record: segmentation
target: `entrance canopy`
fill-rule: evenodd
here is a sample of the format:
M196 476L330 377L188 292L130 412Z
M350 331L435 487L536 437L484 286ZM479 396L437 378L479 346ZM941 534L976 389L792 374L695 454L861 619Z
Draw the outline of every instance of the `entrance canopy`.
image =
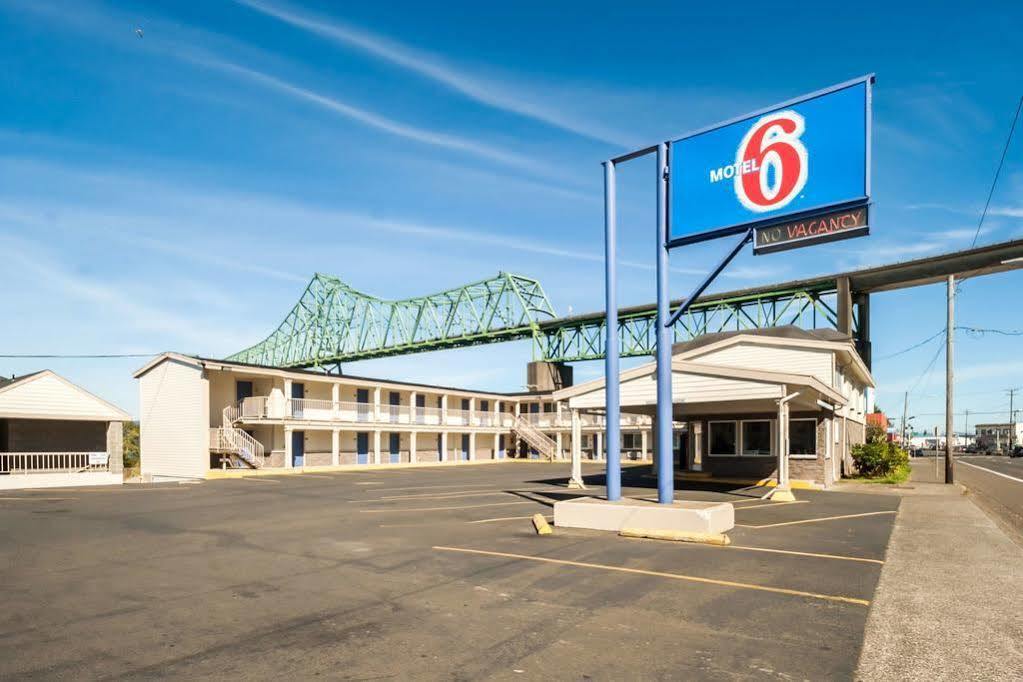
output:
M846 405L846 398L814 376L719 365L676 359L672 361L672 400L675 419L682 420L687 413L704 415L771 412L777 409L778 400L793 393L799 394L789 402L792 410L805 411L833 410ZM653 363L620 373L620 398L622 411L635 414L654 415L656 410L656 369ZM567 400L570 408L585 411L604 411L604 378L559 391L554 394L555 399Z

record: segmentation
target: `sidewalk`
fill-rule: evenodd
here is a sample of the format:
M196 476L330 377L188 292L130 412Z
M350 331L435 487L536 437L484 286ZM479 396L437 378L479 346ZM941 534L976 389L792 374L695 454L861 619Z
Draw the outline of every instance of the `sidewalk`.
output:
M1023 550L1011 541L957 486L934 483L934 461L913 461L913 474L907 487L897 491L902 497L875 598L870 610L857 680L1023 680Z

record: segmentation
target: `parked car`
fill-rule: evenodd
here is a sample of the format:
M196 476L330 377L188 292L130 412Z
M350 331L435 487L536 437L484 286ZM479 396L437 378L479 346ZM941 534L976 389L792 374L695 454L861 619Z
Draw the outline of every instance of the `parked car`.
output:
M1023 457L1023 446L1017 446L1008 453L1010 457Z

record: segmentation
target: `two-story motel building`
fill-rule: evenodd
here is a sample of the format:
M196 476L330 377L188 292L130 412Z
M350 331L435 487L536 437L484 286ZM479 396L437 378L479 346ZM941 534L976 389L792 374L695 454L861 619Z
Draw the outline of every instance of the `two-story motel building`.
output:
M274 470L486 462L512 457L567 459L576 447L582 459L602 459L605 451L602 380L549 392L501 393L253 365L165 352L135 372L140 384L142 473L145 480L202 479L223 468L256 468ZM772 477L781 452L793 478L825 486L851 470L850 447L863 440L872 378L850 339L834 332L781 328L708 335L673 349L674 453L678 470L702 470L718 476ZM622 372L622 452L625 459L647 460L653 455L652 421L654 400L653 365L646 365Z
M567 458L572 441L573 419L564 403L552 400L550 392L498 393L300 370L272 368L165 352L134 373L140 384L142 475L147 480L203 478L216 469L245 467L275 469L495 461L511 456L554 459ZM623 454L632 460L650 457L650 419L628 415L623 421ZM600 415L578 415L574 426L583 458L602 458L604 425Z

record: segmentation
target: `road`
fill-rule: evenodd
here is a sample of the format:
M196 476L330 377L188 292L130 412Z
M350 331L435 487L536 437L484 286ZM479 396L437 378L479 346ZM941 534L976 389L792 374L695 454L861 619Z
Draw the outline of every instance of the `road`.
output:
M969 490L977 504L1003 524L1018 543L1023 544L1023 458L1010 458L1003 456L971 456L958 456L956 470L956 480Z

